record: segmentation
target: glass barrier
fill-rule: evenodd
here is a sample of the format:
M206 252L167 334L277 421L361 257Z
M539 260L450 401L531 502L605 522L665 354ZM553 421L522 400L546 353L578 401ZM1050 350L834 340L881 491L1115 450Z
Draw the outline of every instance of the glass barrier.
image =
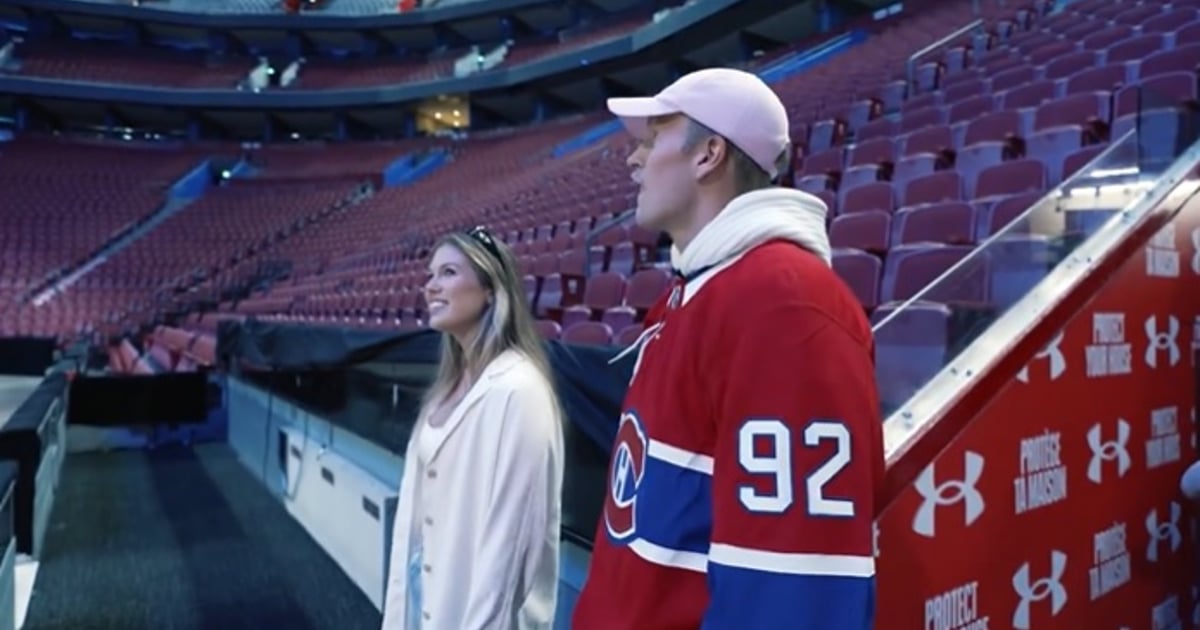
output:
M872 315L877 348L876 366L877 380L885 419L898 409L1084 242L1140 198L1196 140L1198 127L1195 111L1181 106L1177 100L1143 90L1138 96L1138 114L1117 119L1112 128L1114 141L1098 155L1046 195L973 201L981 225L1004 226L978 245L908 244L890 249L881 284L883 303Z

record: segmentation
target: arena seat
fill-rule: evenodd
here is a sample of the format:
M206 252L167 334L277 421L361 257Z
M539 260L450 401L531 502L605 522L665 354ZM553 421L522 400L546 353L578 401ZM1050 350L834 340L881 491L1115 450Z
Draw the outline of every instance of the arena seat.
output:
M580 321L563 330L562 341L570 343L596 345L609 345L613 339L613 332L610 326L604 322L586 321Z
M787 105L797 147L796 184L827 200L835 266L869 312L888 312L970 254L974 246L1010 226L1051 188L1082 168L1128 127L1139 93L1154 95L1164 112L1162 134L1168 133L1175 108L1196 102L1194 45L1181 38L1200 26L1195 7L1175 4L1168 19L1144 8L1113 10L1103 3L1073 2L1057 15L1045 15L1047 4L1019 8L983 3L987 49L980 57L968 37L950 42L922 63L917 83L909 85L903 59L972 18L970 2L942 3L879 30L869 46L859 46L775 85ZM115 301L153 294L173 277L187 271L167 255L172 244L219 253L226 263L198 286L216 289L268 258L291 262L288 280L217 307L217 313L251 314L262 319L413 329L425 323L422 291L424 258L440 233L483 222L504 238L520 259L526 294L538 317L557 323L561 339L600 338L594 325L572 333L577 323L609 324L609 338L621 342L667 285L670 275L655 268L665 262L657 237L626 222L595 231L631 206L636 193L624 162L632 143L620 133L568 156L552 156L550 147L607 119L601 113L456 141L427 141L451 153L450 164L411 186L378 190L351 212L339 213L267 239L281 224L302 215L258 213L260 223L228 228L259 234L259 246L186 243L181 235L210 227L169 228L111 265L127 280L98 274L67 300L71 315L107 312ZM1005 305L1040 272L1026 264L1049 245L1032 235L1023 241L1015 233L993 261L938 299L957 312ZM300 147L263 155L262 163L280 179L343 182L349 160L322 160ZM189 325L214 331L214 312ZM256 203L249 192L229 209ZM1128 56L1154 44L1143 62ZM359 151L386 154L387 148L364 146ZM267 182L256 197L271 196ZM605 289L621 280L622 292Z

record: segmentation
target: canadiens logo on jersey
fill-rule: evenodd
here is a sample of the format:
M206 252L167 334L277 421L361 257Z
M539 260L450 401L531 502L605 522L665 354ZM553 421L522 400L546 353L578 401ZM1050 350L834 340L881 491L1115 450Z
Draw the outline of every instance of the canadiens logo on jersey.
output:
M648 443L646 435L635 412L625 412L621 418L609 470L609 489L604 508L604 518L608 534L615 541L625 541L636 532L636 510L637 492L645 471L647 447Z

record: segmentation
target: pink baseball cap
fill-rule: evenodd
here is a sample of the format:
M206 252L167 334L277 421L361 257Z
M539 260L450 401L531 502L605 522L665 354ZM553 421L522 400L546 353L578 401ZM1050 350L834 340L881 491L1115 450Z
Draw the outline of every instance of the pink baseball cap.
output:
M649 118L663 115L682 114L714 131L739 148L773 178L778 175L776 162L789 143L789 125L786 109L778 96L764 81L754 74L731 68L710 68L688 73L652 97L612 98L607 100L608 109L621 119L626 128L636 137L643 138L647 131Z

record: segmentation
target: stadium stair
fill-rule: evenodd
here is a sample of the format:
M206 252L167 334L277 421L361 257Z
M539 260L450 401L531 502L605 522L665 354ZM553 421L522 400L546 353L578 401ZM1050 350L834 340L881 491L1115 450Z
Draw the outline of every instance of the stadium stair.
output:
M376 190L370 183L361 183L335 203L324 207L318 212L286 228L281 228L272 235L262 241L261 247L251 254L231 261L216 272L218 279L224 274L224 282L217 287L219 291L216 302L232 294L246 296L252 291L269 291L274 282L287 275L274 274L265 277L258 272L259 263L269 259L271 253L297 236L352 213L375 195ZM193 283L180 292L192 300L195 296L187 296L191 288L203 285L207 278Z
M408 155L387 168L383 173L383 187L389 187L409 185L429 175L434 171L446 165L450 159L448 152L441 148L435 148L420 154L416 153Z
M154 279L155 292L151 299L118 314L121 328L133 328L147 321L157 321L168 313L176 314L199 308L209 308L227 300L240 301L252 292L262 291L290 272L289 257L273 257L284 244L314 233L313 226L348 220L391 177L410 185L429 175L445 162L445 150L423 142L415 152L413 142L364 145L329 145L327 154L302 145L258 148L242 161L252 167L239 173L226 171L228 190L219 190L205 201L205 207L183 217L154 243L149 243L133 258L160 257L173 246L168 243L185 243L191 246L196 234L232 230L245 245L240 250L221 251L230 245L219 240L203 257L214 257L208 272L199 276L179 266L185 259L172 255L168 265L181 273L175 277ZM239 210L241 203L262 205L251 218Z
M75 268L67 270L65 276L37 292L31 302L39 307L66 291L83 277L102 265L110 258L156 228L168 219L180 212L197 199L203 196L213 183L213 162L206 158L183 176L170 188L166 198L157 210L105 244L101 248Z
M772 84L782 81L821 64L846 51L865 42L869 36L859 28L837 36L810 49L802 50L786 55L756 73L768 84Z
M261 170L244 158L239 160L229 168L222 171L222 177L226 179L241 179L252 178L259 174Z
M597 125L570 139L556 146L553 151L553 157L559 158L599 142L622 129L620 120L610 120Z

